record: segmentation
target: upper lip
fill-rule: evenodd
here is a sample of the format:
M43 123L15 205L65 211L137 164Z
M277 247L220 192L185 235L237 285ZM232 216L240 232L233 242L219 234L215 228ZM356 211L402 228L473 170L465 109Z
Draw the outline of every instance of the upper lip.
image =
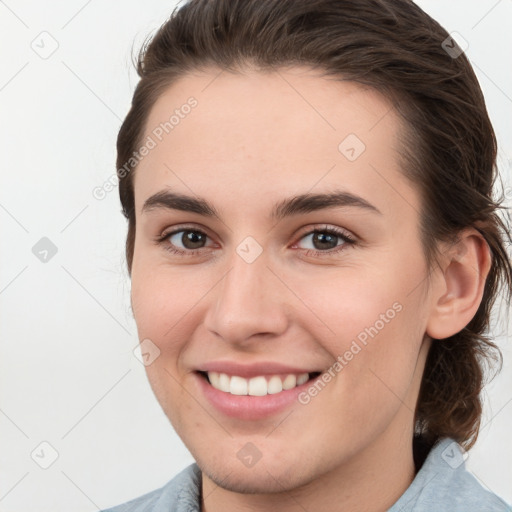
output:
M267 361L262 361L250 364L242 364L231 361L212 361L201 366L197 371L209 372L211 371L248 378L257 376L283 374L294 374L315 373L319 370L306 369L294 367L275 362Z

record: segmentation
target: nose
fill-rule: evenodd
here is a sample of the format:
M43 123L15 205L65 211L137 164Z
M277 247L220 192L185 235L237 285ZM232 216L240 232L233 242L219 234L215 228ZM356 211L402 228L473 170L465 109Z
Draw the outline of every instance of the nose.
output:
M246 345L263 338L267 339L278 336L286 331L288 325L286 297L286 289L276 276L268 267L268 262L263 253L255 261L248 263L235 252L229 263L229 270L221 281L211 292L211 301L204 322L207 329L231 344Z

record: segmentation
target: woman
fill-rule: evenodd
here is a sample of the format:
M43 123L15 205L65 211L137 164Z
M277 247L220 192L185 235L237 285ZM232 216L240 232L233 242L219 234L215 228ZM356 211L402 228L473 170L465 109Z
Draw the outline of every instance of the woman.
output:
M484 358L499 358L499 350L485 334L500 281L511 296L512 268L504 243L511 238L491 196L495 176L496 142L478 82L461 48L440 25L409 0L193 0L177 9L140 54L138 68L141 78L119 135L117 165L123 211L128 221L126 253L132 284L132 306L150 385L170 421L196 461L164 487L110 511L205 511L258 510L385 511L503 511L511 509L501 498L485 490L464 467L464 452L476 442L481 415Z

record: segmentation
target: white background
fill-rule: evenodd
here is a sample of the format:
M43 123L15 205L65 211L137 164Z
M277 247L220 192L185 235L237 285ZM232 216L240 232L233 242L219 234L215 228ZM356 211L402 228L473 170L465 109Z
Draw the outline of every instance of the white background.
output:
M131 63L131 52L170 15L175 2L158 0L114 2L77 0L61 2L0 1L0 43L3 55L0 70L1 133L0 216L1 235L0 290L1 311L0 404L0 439L2 454L0 469L0 512L45 512L92 511L117 504L161 486L192 461L152 395L143 367L131 352L139 341L129 306L129 283L124 258L126 223L121 214L117 187L101 201L94 198L91 191L115 174L115 141L120 124L127 112L137 78ZM501 171L507 187L511 187L512 120L512 0L423 0L418 3L450 32L457 31L470 44L466 52L475 66L499 140ZM497 338L506 360L503 372L486 389L485 426L466 463L482 484L512 503L512 478L509 465L512 458L512 349L502 313L496 329L502 332ZM42 237L48 237L59 251L47 263L40 262L31 249ZM51 449L40 442L51 443L59 458L46 470L33 461L50 462ZM43 60L30 45L47 49L58 44L55 53Z

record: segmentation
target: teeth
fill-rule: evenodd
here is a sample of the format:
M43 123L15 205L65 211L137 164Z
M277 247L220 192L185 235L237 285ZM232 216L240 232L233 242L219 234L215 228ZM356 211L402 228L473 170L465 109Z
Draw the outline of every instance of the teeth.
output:
M248 395L248 380L241 377L236 376L232 376L230 380L230 393L236 395Z
M308 374L302 374L297 377L297 386L299 386L303 384L308 380L309 376Z
M265 377L261 376L259 377L251 378L248 382L248 394L254 396L265 396L267 393L267 383Z
M217 389L221 389L220 384L220 377L219 373L215 372L209 372L208 375L211 385Z
M271 377L266 388L266 392L269 394L274 394L278 393L282 391L284 387L284 384L280 377L276 376L272 376L274 377ZM294 375L291 375L287 377L291 377L295 379Z
M291 374L287 375L284 379L277 375L272 376L268 379L264 376L259 376L248 379L238 376L229 376L224 373L212 372L208 372L208 378L211 384L215 389L235 395L265 396L268 394L276 394L284 390L288 390L301 385L308 381L309 377L309 373L297 374L299 375Z
M297 383L297 379L295 375L291 374L293 375L288 375L285 379L282 384L283 389L287 390L296 387Z
M230 378L225 374L220 374L219 377L219 385L218 389L225 392L230 392Z

